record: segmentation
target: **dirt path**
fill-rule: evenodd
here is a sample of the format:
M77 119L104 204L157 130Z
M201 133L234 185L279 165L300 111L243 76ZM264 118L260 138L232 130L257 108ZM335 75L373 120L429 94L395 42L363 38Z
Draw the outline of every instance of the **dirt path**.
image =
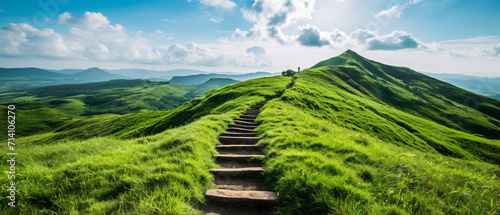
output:
M254 122L265 103L272 99L281 97L283 92L271 97L249 109L238 118L233 119L234 124L230 124L227 130L219 136L219 140L222 145L217 145L216 163L222 167L218 169L211 169L210 171L214 176L214 183L219 189L208 190L206 193L207 203L199 206L203 214L210 214L231 215L235 214L246 215L263 215L272 213L272 207L276 205L279 201L277 194L274 192L266 191L262 174L265 170L262 166L262 159L265 157L262 151L264 147L256 145L260 139L254 129L260 125ZM294 85L295 78L287 88L288 89Z
M259 126L255 121L262 107L267 102L262 102L249 109L242 115L238 118L233 119L234 124L230 124L226 132L219 135L219 140L222 144L217 147L216 163L222 167L218 169L211 169L210 172L214 175L215 185L220 189L207 190L206 195L208 202L200 207L204 214L246 214L250 215L257 214L261 215L270 213L273 205L279 201L275 192L270 192L265 190L262 174L265 170L262 166L262 158L264 158L262 151L264 147L256 145L259 139L253 130Z

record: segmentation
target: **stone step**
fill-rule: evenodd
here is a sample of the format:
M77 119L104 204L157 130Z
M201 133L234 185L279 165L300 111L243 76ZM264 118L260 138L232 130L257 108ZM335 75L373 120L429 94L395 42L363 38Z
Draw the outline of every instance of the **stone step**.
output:
M232 147L217 147L218 152L222 155L225 154L229 154L248 155L253 155L251 154L259 155L263 155L263 151L262 151L264 147L253 145L246 145L241 144L237 145L228 145ZM249 147L243 147L245 146L251 146ZM226 145L222 145L220 146L224 146Z
M207 190L206 195L207 198L222 202L255 202L276 203L279 201L276 193L267 191L240 191L220 189L214 189L210 190Z
M265 101L258 103L251 107L254 108L258 108L259 109L263 107L267 102L268 101Z
M242 116L248 118L254 118L258 117L258 114L245 114L245 113L240 116Z
M231 154L238 155L263 155L265 154L261 151L263 150L248 149L236 150L238 149L234 149L232 150L218 150L218 154L223 155Z
M266 157L264 155L252 154L248 155L234 154L217 154L213 156L219 160L226 160L241 161L245 161L250 160L254 158L262 158Z
M244 114L240 116L240 118L255 119L257 118L257 115L255 114Z
M249 122L251 123L255 123L255 119L253 118L234 118L233 121L235 120Z
M247 125L251 125L258 126L259 124L252 121L246 120L237 119L233 119L233 122L236 124Z
M222 189L235 190L253 190L255 191L264 190L263 178L260 175L255 177L239 178L225 176L215 175L214 178L214 184L218 187Z
M250 159L242 160L237 160L225 159L227 160L221 159L217 159L217 164L220 165L221 168L237 168L254 167L258 167L262 166L262 161L260 160L254 160Z
M245 114L259 114L260 110L258 109L250 109L246 111Z
M261 150L266 147L259 145L248 145L238 144L235 144L231 145L217 145L216 148L218 150L248 150L252 149L257 150Z
M253 129L240 128L236 127L227 127L229 128L225 131L230 132L246 132L244 133L254 132Z
M225 133L221 133L220 136L227 136L244 137L257 137L257 133L255 132L229 132Z
M250 174L261 173L265 171L264 168L260 167L247 167L243 168L218 168L220 169L215 168L210 170L211 173L214 174L220 174L218 175L225 174L229 175L231 174L235 174L239 175L244 174Z
M228 128L241 128L250 129L254 129L258 127L258 126L243 125L235 124L230 124L229 123Z
M261 138L255 137L243 137L225 136L219 136L219 141L223 144L256 144L260 139Z

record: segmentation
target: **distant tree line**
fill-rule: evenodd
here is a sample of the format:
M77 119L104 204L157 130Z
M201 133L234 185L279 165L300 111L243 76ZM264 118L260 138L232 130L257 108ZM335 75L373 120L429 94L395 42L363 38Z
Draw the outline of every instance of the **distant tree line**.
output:
M282 72L282 75L286 77L293 77L293 75L297 73L296 71L289 69L287 70Z
M291 70L293 69L289 69L287 70L282 72L282 75L286 77L293 77L296 73L300 72L300 68L299 66L297 71Z

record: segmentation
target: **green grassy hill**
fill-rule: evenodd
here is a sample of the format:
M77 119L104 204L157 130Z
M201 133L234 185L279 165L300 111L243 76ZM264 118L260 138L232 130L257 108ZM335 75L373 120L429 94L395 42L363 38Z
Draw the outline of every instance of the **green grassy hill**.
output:
M449 127L481 135L489 138L500 139L500 101L487 97L475 94L452 85L427 76L404 67L395 67L368 60L349 50L340 56L323 61L311 68L325 67L313 71L324 71L316 73L321 79L334 81L334 85L352 93L389 106L413 115L430 120Z
M283 92L281 97L270 101L264 106L257 120L262 125L257 129L262 139L259 144L268 146L265 160L267 188L278 193L281 202L274 211L285 214L500 214L500 177L499 156L500 148L498 116L499 101L471 93L405 68L389 66L365 59L349 50L342 55L323 62L312 68L302 71L291 78L279 76L249 80L208 91L203 97L194 99L173 110L167 111L139 112L122 115L109 114L93 116L66 124L55 131L17 138L18 153L23 155L23 161L18 164L18 190L19 204L15 209L7 207L7 199L2 200L1 211L26 213L73 213L196 214L199 203L203 205L205 191L215 186L209 169L217 167L213 159L218 135L225 130L232 119L267 97ZM0 183L2 189L7 190L8 179L2 176ZM477 105L461 101L475 98ZM9 166L2 164L0 171L8 171ZM5 161L8 155L1 155Z
M64 74L36 68L0 68L0 92L15 91L39 87L44 86L66 84L109 81L108 80L129 78L125 76L115 74L111 74L98 68L91 68L74 73L70 73Z
M14 208L7 208L6 204L0 205L0 211L28 213L113 213L153 213L184 214L190 211L193 203L204 201L204 191L212 186L213 179L207 170L215 165L210 158L216 152L214 148L218 136L232 119L268 96L284 91L290 82L289 78L278 76L247 81L207 92L205 96L186 103L174 111L134 113L121 116L106 114L87 118L83 121L70 123L53 132L22 137L17 137L18 153L23 155L23 161L16 166L19 170L18 198L23 200ZM6 176L0 179L2 190L6 185ZM1 170L5 171L10 167L2 164ZM33 139L45 139L45 142L34 142ZM3 160L8 155L4 154L0 156ZM83 138L75 137L76 133Z
M213 73L209 74L201 74L182 76L175 76L170 79L169 82L176 84L191 85L200 84L205 82L211 79L216 78L231 79L239 81L243 81L257 78L273 76L273 74L265 72L256 72L254 73L250 73L234 75L224 74L217 74Z
M66 123L82 124L97 118L84 118L88 116L106 114L112 114L100 117L104 119L113 118L117 127L126 117L120 115L142 111L160 111L171 110L194 98L203 96L205 92L237 82L233 80L219 79L212 79L200 85L178 85L165 82L153 82L145 80L115 80L103 82L49 86L23 91L13 92L0 94L0 99L4 105L11 104L16 105L20 117L29 121L22 121L17 132L23 136L53 131ZM87 135L94 135L99 132L106 135L105 130L113 131L114 127L110 125L106 126L101 125L99 130L85 129ZM79 131L71 131L67 137L77 138L81 136ZM45 137L34 142L41 142L48 141ZM7 121L1 121L0 126L4 126ZM0 139L6 139L5 134L1 134ZM76 130L83 130L84 126ZM94 120L97 125L99 120Z

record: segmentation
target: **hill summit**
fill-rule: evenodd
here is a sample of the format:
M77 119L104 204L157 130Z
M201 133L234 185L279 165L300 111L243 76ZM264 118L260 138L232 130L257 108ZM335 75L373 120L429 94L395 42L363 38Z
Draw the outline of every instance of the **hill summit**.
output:
M449 139L444 133L438 134L431 134L416 128L428 123L441 125L451 129L493 139L500 139L500 101L487 97L475 94L417 72L405 67L391 66L367 59L353 51L349 50L340 55L320 62L309 69L298 74L298 78L313 85L324 82L323 90L325 97L315 98L313 108L323 112L332 112L330 116L338 116L336 120L342 122L346 127L367 131L386 140L418 148L431 148L443 154L461 157L481 157L495 163L500 163L500 157L489 149L497 148L489 145L478 147L486 150L479 152L477 147L479 142L455 138ZM355 108L347 108L345 103L356 103L365 107L359 110ZM342 100L332 99L325 94L333 89L332 95L341 96ZM417 122L413 117L427 122ZM466 151L458 150L457 145ZM395 111L399 114L389 114ZM312 96L307 100L313 100ZM361 117L367 114L367 118ZM313 89L320 87L316 85Z

